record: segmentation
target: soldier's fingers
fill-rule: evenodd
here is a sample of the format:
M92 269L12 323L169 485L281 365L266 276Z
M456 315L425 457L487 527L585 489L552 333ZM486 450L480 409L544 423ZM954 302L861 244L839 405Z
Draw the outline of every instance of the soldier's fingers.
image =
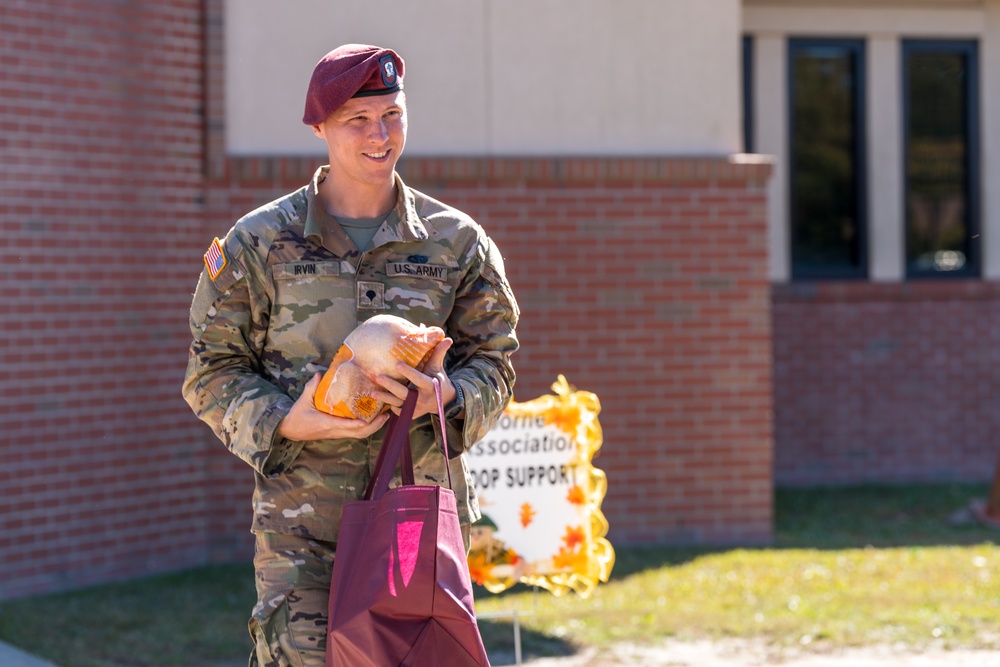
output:
M378 383L384 391L375 390L376 397L384 402L389 403L398 407L405 400L408 390L407 386L392 378L380 374L376 379ZM386 398L380 398L380 395Z
M448 351L453 344L453 339L446 337L439 342L435 347L425 366L425 373L430 376L435 375L443 371L445 358Z
M336 418L339 423L336 429L337 434L333 437L355 437L360 438L369 436L379 430L385 423L388 419L389 415L385 413L376 416L370 423L362 419L350 419Z
M414 385L418 388L429 385L430 379L425 374L420 372L404 363L401 362L396 365L396 371L402 375ZM401 384L400 385L403 389L403 395L404 399L409 388Z
M371 393L372 398L383 403L387 406L394 412L398 414L399 413L399 409L406 399L398 397L394 394L387 391L373 390Z
M389 420L389 413L382 413L374 418L370 424L365 424L358 437L367 437L378 431ZM358 420L363 422L363 420Z
M302 396L311 401L314 397L319 383L321 379L321 374L317 372L310 379L303 388Z

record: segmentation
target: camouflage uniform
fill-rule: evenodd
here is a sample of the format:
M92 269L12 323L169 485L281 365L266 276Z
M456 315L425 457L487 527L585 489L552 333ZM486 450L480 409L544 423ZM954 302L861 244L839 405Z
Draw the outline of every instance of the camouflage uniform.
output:
M346 336L364 319L385 312L418 323L441 326L454 341L444 369L464 397L464 409L448 417L448 443L453 452L461 452L486 435L510 400L515 375L508 357L519 346L514 332L519 310L505 277L502 259L494 243L470 217L404 185L396 175L397 204L366 252L360 252L318 200L318 186L328 175L327 167L319 169L310 184L243 217L220 243L225 265L203 272L193 299L190 323L194 339L183 387L184 398L232 452L254 467L255 479L253 531L257 533L258 605L251 628L273 622L273 611L295 594L290 588L300 577L293 562L310 549L319 553L306 568L327 587L338 532L342 505L362 495L381 444L382 432L364 440L346 439L299 442L276 437L276 428L313 374L327 366ZM444 457L434 448L438 422L426 415L413 421L411 439L417 483L446 483ZM450 460L462 528L480 518L478 505L464 456ZM322 614L308 622L322 636L326 623L326 606L300 614Z

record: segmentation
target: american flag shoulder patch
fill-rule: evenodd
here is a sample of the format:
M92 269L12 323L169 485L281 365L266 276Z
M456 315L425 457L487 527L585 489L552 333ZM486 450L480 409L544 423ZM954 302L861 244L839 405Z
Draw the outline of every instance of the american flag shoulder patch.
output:
M228 264L223 246L219 239L216 237L205 254L204 259L209 276L214 281Z

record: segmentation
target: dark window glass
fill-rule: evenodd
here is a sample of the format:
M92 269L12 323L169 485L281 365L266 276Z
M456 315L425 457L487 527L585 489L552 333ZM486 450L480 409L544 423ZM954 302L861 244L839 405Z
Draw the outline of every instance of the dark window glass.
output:
M789 41L790 197L792 278L828 278L861 277L866 276L863 97L864 48L862 42L851 40L795 40Z
M975 246L978 211L978 164L976 128L976 93L977 69L975 44L967 42L936 42L906 41L903 46L904 78L906 261L908 276L975 275L978 271L978 253Z

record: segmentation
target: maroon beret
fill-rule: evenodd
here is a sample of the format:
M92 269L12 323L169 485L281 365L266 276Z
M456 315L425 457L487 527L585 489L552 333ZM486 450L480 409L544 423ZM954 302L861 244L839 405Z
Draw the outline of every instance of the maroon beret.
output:
M390 94L402 89L404 70L403 60L392 50L370 45L348 44L339 47L330 52L319 61L314 69L307 92L303 122L308 125L319 125L333 112L353 97Z

